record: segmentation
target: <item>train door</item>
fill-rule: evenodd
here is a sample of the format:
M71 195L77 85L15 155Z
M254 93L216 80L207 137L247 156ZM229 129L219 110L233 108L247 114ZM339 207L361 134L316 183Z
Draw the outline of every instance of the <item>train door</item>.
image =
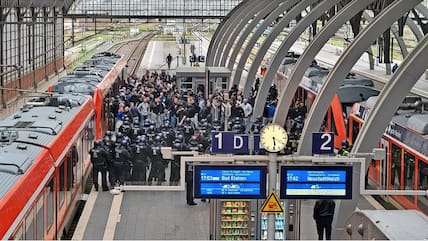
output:
M390 156L389 152L390 152L389 148L388 141L382 138L380 142L380 148L386 149L385 150L386 155L385 158L376 162L377 167L379 170L379 178L380 182L379 184L381 189L385 189L387 188L388 172L387 170L388 156Z
M390 148L391 152L390 159L388 167L389 173L388 185L390 189L399 189L402 185L402 149L398 146L393 143L392 142Z
M427 190L428 188L428 160L426 159L419 158L417 161L418 165L417 166L417 173L416 171L417 176L414 178L417 178L417 186L419 190ZM417 204L420 210L424 212L424 213L428 215L428 198L425 196L417 196Z

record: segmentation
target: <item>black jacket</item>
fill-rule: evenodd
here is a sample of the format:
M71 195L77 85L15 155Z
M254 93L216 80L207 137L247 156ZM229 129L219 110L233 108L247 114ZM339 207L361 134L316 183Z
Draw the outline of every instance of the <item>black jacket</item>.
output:
M331 218L334 214L335 207L335 203L333 200L327 199L323 199L325 200L320 200L316 201L314 208L313 217L315 220L319 218L320 217L324 217L331 216Z

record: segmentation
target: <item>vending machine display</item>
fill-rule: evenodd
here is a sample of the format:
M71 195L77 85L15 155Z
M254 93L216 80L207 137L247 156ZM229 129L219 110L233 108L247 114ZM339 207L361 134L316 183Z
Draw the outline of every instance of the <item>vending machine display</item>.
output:
M275 240L285 240L286 237L285 232L285 221L284 214L276 214L275 217L275 237L274 235ZM266 214L262 214L261 217L261 228L260 226L261 231L261 235L260 239L263 240L267 240L267 233L268 219L268 215Z
M220 214L220 239L225 240L248 240L250 233L249 229L250 215L250 201L221 201Z
M275 214L275 230L274 239L277 240L284 240L286 239L285 228L285 218L284 214ZM261 235L260 239L263 240L267 240L268 217L268 215L266 214L262 214L261 217Z

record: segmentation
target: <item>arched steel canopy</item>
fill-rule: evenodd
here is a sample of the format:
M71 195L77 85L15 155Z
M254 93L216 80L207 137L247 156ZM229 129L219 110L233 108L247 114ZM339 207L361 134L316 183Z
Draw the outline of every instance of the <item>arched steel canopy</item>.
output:
M311 155L311 134L318 131L323 121L325 114L334 95L337 91L342 81L346 76L359 58L377 37L392 25L394 21L403 15L412 8L421 2L421 0L397 0L392 3L370 22L350 44L345 50L333 68L328 75L310 110L304 125L297 152L297 155ZM342 229L343 225L348 217L353 213L358 201L358 197L351 200L341 201L338 206L337 216L334 220L333 228L338 231ZM353 183L360 183L359 173L360 173L359 165L354 165L353 178ZM359 185L353 185L353 194L359 195Z
M231 86L239 84L245 64L254 46L266 28L268 26L277 18L278 18L280 14L285 12L288 9L295 4L301 0L288 0L290 1L285 1L266 18L256 31L251 37L243 51L233 77L231 80L230 85ZM235 47L234 52L229 60L227 68L232 69L234 64L236 60L236 56L239 51L239 44L238 47Z
M428 67L428 62L425 60L428 55L428 34L420 41L416 47L404 60L400 65L396 72L382 90L375 104L362 127L356 140L353 146L352 153L370 153L377 144L393 116L405 97L421 76Z
M351 18L361 11L375 0L368 0L364 1L354 0L345 6L335 15L333 17L320 31L311 42L297 61L294 68L289 76L285 86L280 93L278 103L274 117L273 122L281 125L285 125L287 114L291 103L298 86L302 79L307 68L308 68L315 57L325 44L337 31L340 28Z
M255 16L255 15L266 3L262 1L251 1L251 5L247 10L240 13L239 12L240 17L234 22L237 24L231 25L229 30L223 37L216 52L214 59L214 66L219 66L220 59L224 52L226 48L230 48L234 40L238 38L238 36L242 29L247 25L249 21L256 17Z
M392 23L408 11L421 2L421 0L399 0L392 3L370 22L346 49L328 75L321 89L310 110L302 132L300 144L297 151L299 155L311 155L311 134L318 131L323 121L326 112L331 101L342 81L350 71L355 63L377 37L392 25Z
M216 31L210 42L209 49L208 47L207 54L206 65L209 66L213 66L214 58L220 42L230 27L230 26L234 24L236 20L239 16L239 13L245 11L251 4L251 0L245 0L247 1L243 1L228 14L228 18L223 21Z
M272 59L271 63L268 67L266 74L259 88L255 102L252 118L254 119L258 116L261 116L263 113L265 102L267 98L269 89L277 72L282 61L293 44L297 41L300 36L307 28L327 11L337 4L341 0L327 0L322 2L317 5L301 20L297 24L291 31L281 44L277 51Z
M245 41L253 30L260 22L262 20L278 6L283 0L274 0L266 3L262 6L261 11L257 12L255 17L247 25L244 29L240 31L241 34L237 41L233 38L230 39L223 52L221 52L220 61L220 66L225 66L231 50L233 49L232 54L230 59L235 58ZM229 61L228 69L233 69L234 62ZM232 45L236 42L234 46Z
M235 17L236 13L239 9L243 8L248 1L241 1L236 7L232 9L229 13L220 23L216 29L212 37L212 39L209 43L209 46L207 52L206 62L208 63L212 63L213 61L212 50L215 44L218 40L221 33L221 32L225 31L226 27L228 21L231 21L232 18Z
M258 51L249 70L248 74L247 79L244 83L244 91L252 88L250 87L254 82L258 67L259 67L266 53L276 38L282 31L290 22L290 21L294 19L305 9L309 6L319 0L305 0L292 7L285 15L275 26L269 34ZM248 92L244 92L244 96L249 96L249 90Z

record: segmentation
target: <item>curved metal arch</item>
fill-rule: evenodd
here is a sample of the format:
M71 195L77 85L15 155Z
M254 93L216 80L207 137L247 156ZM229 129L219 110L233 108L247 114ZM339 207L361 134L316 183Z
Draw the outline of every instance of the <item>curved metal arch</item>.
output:
M242 55L241 55L234 75L230 82L230 86L239 84L245 64L253 48L257 41L263 33L266 27L274 21L280 14L285 12L288 9L295 4L301 0L290 0L284 2L268 16L265 20L256 31L248 42L243 51ZM237 54L232 53L231 60L230 58L228 68L231 69L233 68L232 64L234 64L236 60Z
M346 49L328 75L311 109L310 110L301 135L300 143L297 151L299 155L307 155L311 154L311 137L312 133L318 131L323 121L327 109L333 97L337 91L342 81L362 54L367 50L372 42L382 33L391 26L393 22L420 2L422 0L407 0L405 1L395 1L388 6L365 28L361 32L350 44L347 49Z
M350 19L365 8L375 0L367 0L363 1L355 0L344 6L332 19L330 19L326 24L309 44L297 61L294 68L289 76L285 86L281 92L273 120L273 122L281 125L285 125L286 120L290 105L298 86L302 79L306 70L310 65L315 57L332 36Z
M428 63L426 60L426 56L428 56L428 34L419 43L416 47L400 65L396 72L382 90L374 107L370 110L370 114L363 125L353 146L352 153L369 153L376 146L389 122L393 117L395 112L400 105L402 101L428 67Z
M428 18L428 10L422 3L418 5L414 8L418 11L426 18ZM417 24L418 28L419 29L422 27L418 25ZM417 35L416 37L418 37Z
M265 55L272 44L276 38L281 32L290 22L293 19L305 9L318 0L305 0L292 7L285 15L275 26L267 37L258 51L249 70L246 81L244 81L244 96L249 96L249 90L251 89L251 85L254 83L257 70L261 63Z
M246 7L251 4L251 0L244 0L234 8L229 13L225 19L220 23L215 32L211 40L208 48L207 53L206 65L208 66L212 66L213 62L214 62L215 52L218 47L220 40L224 35L225 33L230 27L238 17L239 16L239 12L245 11Z
M322 2L317 5L301 20L297 24L292 30L289 34L284 40L276 52L260 86L255 101L252 118L254 119L258 116L263 115L264 105L267 98L269 89L278 70L284 57L295 42L306 29L315 21L320 17L327 11L335 5L341 1L339 0L328 0Z
M231 60L234 54L235 58L248 36L253 30L260 21L264 18L278 6L283 0L273 0L267 4L261 11L257 12L253 20L244 27L238 40L234 46L233 45L236 39L230 38L229 42L224 50L221 54L220 59L220 66L226 66L226 62L229 56L230 51L233 49L231 57L229 60L228 69L232 69L234 64Z
M403 38L398 35L398 29L395 25L391 25L390 30L394 36L397 41L398 44L400 48L401 52L404 57L408 55L407 47L406 46ZM365 11L363 13L364 20L365 19L369 22L371 22L373 18Z
M255 15L266 3L262 1L253 1L254 5L246 11L241 12L240 15L239 19L237 19L236 24L232 26L221 41L215 55L214 60L214 66L219 66L219 62L221 57L226 49L230 48L231 43L233 43L233 41L237 39L240 32L249 22L251 20L256 17L255 16Z

